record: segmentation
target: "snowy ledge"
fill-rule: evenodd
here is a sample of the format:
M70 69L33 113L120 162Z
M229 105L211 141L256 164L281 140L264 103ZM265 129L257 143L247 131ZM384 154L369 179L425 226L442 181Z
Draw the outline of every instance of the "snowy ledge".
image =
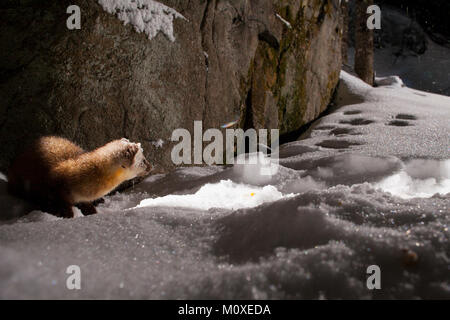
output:
M98 0L99 3L105 11L111 14L116 14L119 19L124 22L124 25L130 24L134 26L135 30L139 33L144 32L150 40L156 36L160 30L171 42L175 41L175 38L173 34L173 22L174 18L179 18L187 20L186 18L175 10L158 2L151 0Z

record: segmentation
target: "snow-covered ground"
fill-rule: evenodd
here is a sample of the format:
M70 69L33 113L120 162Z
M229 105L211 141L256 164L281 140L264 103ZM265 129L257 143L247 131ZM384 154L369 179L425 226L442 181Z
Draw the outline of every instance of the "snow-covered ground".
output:
M384 81L385 86L373 89L343 71L336 106L333 112L317 121L299 140L281 146L279 166L275 176L262 176L258 165L237 165L233 167L198 167L182 168L170 174L153 176L126 192L106 197L98 215L65 220L35 211L19 219L4 221L0 228L0 298L185 298L254 299L279 298L450 298L450 98L422 92L401 86L396 78ZM23 203L5 194L6 181L0 179L1 212L4 217L28 210ZM81 290L66 290L66 267L77 264L81 269ZM377 264L381 270L381 290L368 290L366 268Z

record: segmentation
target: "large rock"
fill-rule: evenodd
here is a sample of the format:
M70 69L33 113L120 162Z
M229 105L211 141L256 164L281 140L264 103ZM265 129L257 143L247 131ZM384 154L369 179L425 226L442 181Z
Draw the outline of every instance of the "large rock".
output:
M222 124L238 119L242 128L280 128L282 133L291 132L317 117L327 106L337 82L341 65L340 54L341 29L338 0L281 1L209 0L166 0L160 1L185 16L173 20L174 41L161 32L151 39L146 34L136 32L133 26L124 24L116 16L105 11L98 1L86 0L32 0L22 1L8 0L0 5L0 142L2 149L0 156L0 169L5 169L19 147L32 138L44 134L62 135L89 149L103 144L112 139L124 136L142 142L150 159L165 169L171 169L170 153L172 145L169 141L173 130L177 128L193 129L193 120L203 120L203 128L218 127ZM74 4L81 8L82 21L81 30L66 29L67 7ZM166 142L161 149L155 142L160 139Z

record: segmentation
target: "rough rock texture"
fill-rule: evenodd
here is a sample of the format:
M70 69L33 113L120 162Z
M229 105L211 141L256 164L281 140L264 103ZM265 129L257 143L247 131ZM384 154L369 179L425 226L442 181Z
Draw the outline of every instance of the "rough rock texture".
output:
M161 2L182 14L188 20L174 19L174 43L160 33L150 41L145 34L139 34L129 25L125 26L118 18L104 11L97 1L79 0L34 0L20 1L6 0L0 4L0 102L0 169L4 170L18 149L31 138L44 134L58 134L75 141L85 148L90 149L122 136L142 142L149 159L166 169L170 168L171 134L176 127L192 129L194 120L203 120L203 129L214 127L238 119L243 128L280 128L282 133L287 133L314 119L326 108L337 83L341 64L340 58L341 26L337 0L282 1L208 0L165 0ZM66 25L66 7L74 4L81 7L82 30L67 30ZM152 143L161 138L166 142L160 150Z

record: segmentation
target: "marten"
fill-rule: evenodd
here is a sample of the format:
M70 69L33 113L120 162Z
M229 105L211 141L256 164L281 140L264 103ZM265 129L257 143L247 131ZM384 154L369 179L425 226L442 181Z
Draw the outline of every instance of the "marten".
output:
M11 194L25 199L37 205L40 210L58 216L71 219L74 215L72 207L76 205L85 216L97 213L93 201L102 197L112 191L123 182L139 176L146 176L151 170L151 166L143 155L143 150L140 143L133 143L124 138L110 142L90 152L86 152L79 146L64 138L53 136L46 136L38 139L29 145L13 162L8 173L8 190Z

